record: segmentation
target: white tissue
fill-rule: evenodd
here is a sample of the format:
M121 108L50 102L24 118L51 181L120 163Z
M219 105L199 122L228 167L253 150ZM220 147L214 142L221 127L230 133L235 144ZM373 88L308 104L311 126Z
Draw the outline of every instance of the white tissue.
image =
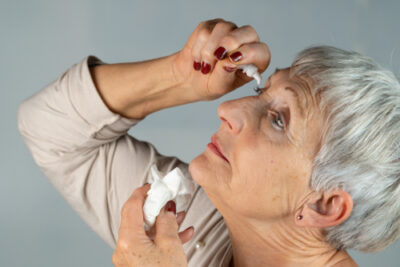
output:
M195 185L191 179L186 177L178 167L177 167L170 171L163 179L155 164L151 165L151 171L153 178L153 182L151 183L151 187L147 194L147 197L143 208L144 212L144 227L147 232L154 224L155 221L161 210L169 200L174 200L176 204L176 211L179 212L186 209L193 194L195 189Z
M247 76L252 77L257 81L257 85L260 86L261 84L261 77L256 66L252 64L248 64L244 65L240 65L239 64L238 69L242 69L243 72L246 73Z

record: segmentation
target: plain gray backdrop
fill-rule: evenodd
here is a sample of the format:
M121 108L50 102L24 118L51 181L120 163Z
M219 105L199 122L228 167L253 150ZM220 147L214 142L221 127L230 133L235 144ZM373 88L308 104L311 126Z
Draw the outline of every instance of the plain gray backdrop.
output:
M0 108L1 128L1 143L0 160L2 175L0 182L0 266L112 266L111 257L113 252L73 211L43 175L28 152L17 129L16 113L19 103L55 79L70 66L91 53L108 63L145 60L170 54L179 50L199 22L218 17L235 22L238 26L250 24L257 30L261 39L269 45L272 55L271 67L262 75L264 83L275 67L284 67L290 64L297 52L313 44L327 44L364 53L397 74L400 70L400 1L370 1L366 0L350 1L211 1L113 1L109 0L77 1L36 1L0 0L0 28L1 32L0 53L0 87L2 95ZM140 139L150 141L165 155L175 155L188 162L205 149L211 135L218 129L220 122L217 116L217 106L223 101L252 94L253 82L218 100L198 103L168 109L151 115L131 130L130 134ZM384 251L374 254L351 253L360 266L400 266L400 244L396 243Z

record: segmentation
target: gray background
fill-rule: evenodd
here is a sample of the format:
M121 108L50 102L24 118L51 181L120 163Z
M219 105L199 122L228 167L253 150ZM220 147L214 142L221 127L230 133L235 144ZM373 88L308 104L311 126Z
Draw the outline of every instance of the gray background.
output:
M365 53L398 74L400 70L400 50L399 19L400 1L370 1L366 0L350 1L130 1L95 0L91 1L16 1L0 0L0 60L0 89L2 94L0 109L1 126L0 151L1 176L0 183L0 266L112 266L111 259L112 251L72 210L42 174L34 163L17 130L16 115L18 104L56 78L66 69L89 54L94 54L109 63L136 61L167 55L180 49L199 22L218 17L233 21L239 25L250 24L258 31L261 39L269 45L272 53L271 67L263 76L264 81L274 68L288 66L298 51L312 44L328 44ZM129 132L137 138L150 141L165 155L176 155L188 162L205 149L211 135L218 129L219 121L216 112L218 104L225 100L252 94L253 83L215 101L197 103L165 110L152 115ZM400 244L398 243L380 253L374 254L351 253L361 266L400 266Z

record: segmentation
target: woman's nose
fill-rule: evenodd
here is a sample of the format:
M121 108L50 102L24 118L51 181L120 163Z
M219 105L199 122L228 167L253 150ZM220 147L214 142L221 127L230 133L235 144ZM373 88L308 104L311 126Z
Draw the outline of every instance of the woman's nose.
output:
M228 128L234 134L239 134L243 127L244 118L243 113L243 111L240 106L237 100L230 100L232 101L227 101L220 104L217 110L218 115L221 120Z

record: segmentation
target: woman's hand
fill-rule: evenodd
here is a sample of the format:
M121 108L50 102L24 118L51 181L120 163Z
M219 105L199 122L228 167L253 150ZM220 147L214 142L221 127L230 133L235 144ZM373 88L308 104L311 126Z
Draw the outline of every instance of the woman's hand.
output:
M148 184L135 190L131 196L124 205L121 212L121 223L119 231L119 238L112 259L113 263L116 267L149 266L161 266L165 267L172 266L187 266L187 260L183 249L182 244L190 240L194 233L193 226L178 234L178 225L182 223L185 215L183 211L175 217L175 205L171 200L160 213L156 220L154 231L154 238L151 239L144 230L143 225L144 220L143 215L143 206L147 191L151 188Z
M183 49L175 55L172 68L175 76L175 80L179 81L188 90L193 90L199 100L210 100L218 98L252 80L240 70L236 70L238 65L249 64L254 64L262 74L268 66L270 61L270 54L268 46L264 43L260 42L258 34L252 27L247 25L238 28L234 23L225 21L221 19L215 19L200 23L191 35Z

